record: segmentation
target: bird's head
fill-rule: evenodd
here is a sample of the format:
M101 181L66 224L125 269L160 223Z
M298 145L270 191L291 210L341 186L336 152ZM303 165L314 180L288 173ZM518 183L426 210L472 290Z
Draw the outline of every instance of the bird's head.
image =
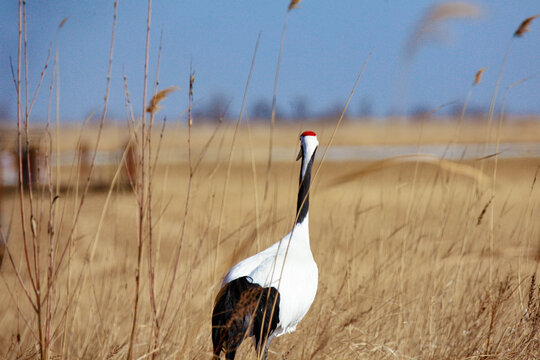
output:
M316 133L312 131L304 131L300 136L300 140L301 144L299 153L296 160L303 158L309 161L313 156L315 152L318 147L319 143L317 139Z

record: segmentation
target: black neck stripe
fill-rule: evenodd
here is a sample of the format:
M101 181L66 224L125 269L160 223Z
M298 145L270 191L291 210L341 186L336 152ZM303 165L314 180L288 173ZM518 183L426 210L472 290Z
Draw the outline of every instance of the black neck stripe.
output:
M302 223L306 216L308 212L309 208L309 192L311 180L312 165L313 165L315 154L315 150L309 160L302 156L302 164L300 172L300 178L299 183L300 183L297 201L297 219L296 223ZM304 161L309 161L307 165L304 177L302 177L302 170L304 167ZM305 152L302 153L305 155Z

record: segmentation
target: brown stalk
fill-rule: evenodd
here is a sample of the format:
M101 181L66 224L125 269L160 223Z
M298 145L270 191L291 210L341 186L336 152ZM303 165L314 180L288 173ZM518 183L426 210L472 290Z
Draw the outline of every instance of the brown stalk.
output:
M56 213L55 208L55 204L59 197L57 194L58 188L58 182L55 189L53 183L52 168L50 160L53 146L53 142L50 130L50 108L55 77L57 72L58 57L58 53L55 47L55 60L49 90L49 98L47 112L46 135L47 145L45 152L45 166L47 177L47 185L49 196L49 208L47 226L48 243L49 247L48 252L49 261L47 270L46 285L46 292L43 300L46 304L47 309L46 314L45 325L46 343L50 346L53 341L51 334L53 315L54 287L55 283L54 279L55 257L57 246L56 240L58 235L55 229ZM29 112L33 107L34 102L37 96L47 65L52 45L51 45L45 66L41 74L40 80L32 101ZM67 20L66 16L59 25L58 30L61 29ZM69 283L68 285L68 293L69 291Z
M231 172L232 161L236 143L236 139L238 131L240 125L247 100L247 95L255 63L256 57L261 35L261 33L259 33L256 43L248 76L245 87L243 99L240 112L236 123L228 159L227 173L224 186L223 197L218 224L218 231L216 243L216 252L214 266L214 280L217 275L217 268L219 257L219 249L222 233L224 211L226 202L230 176Z
M457 143L466 112L472 93L473 88L480 83L484 72L486 70L485 66L477 71L475 75L474 80L467 94L465 101L461 110L459 120L455 129L452 142L452 153L454 152L456 143Z
M127 81L127 77L125 73L123 68L123 77L124 91L124 95L126 111L126 120L128 128L130 132L134 132L135 126L135 118L133 114L133 110L130 98L130 95ZM137 140L137 138L134 139Z
M157 90L159 83L159 72L161 59L162 41L163 30L161 33L158 54L158 59L156 69L156 75L154 89L154 94L146 111L150 113L150 119L147 137L148 153L148 174L147 201L148 251L148 262L149 280L150 284L149 289L154 328L153 327L154 339L152 347L152 359L154 359L158 349L159 333L159 322L157 317L157 313L155 291L155 273L153 249L153 235L152 212L152 178L153 172L151 171L152 163L152 145L151 141L152 137L152 131L155 114L160 108L159 103L169 94L175 90L173 86L158 92ZM157 157L155 164L157 164Z
M29 320L25 317L23 310L20 306L17 298L13 293L6 280L4 274L1 274L2 279L5 287L10 296L11 299L15 305L16 306L18 315L22 318L27 330L31 333L32 336L35 341L39 341L39 339L37 335L34 330L33 330Z
M480 225L485 214L489 206L492 202L494 198L494 196L493 195L487 203L486 203L481 212L479 216L478 217L476 225Z
M215 134L221 123L219 122L208 142L206 143L202 153L198 161L193 168L192 163L191 135L192 119L192 112L195 76L190 64L189 92L188 95L189 100L188 113L188 158L189 174L187 188L186 201L185 203L181 229L179 239L174 258L174 264L171 278L159 318L162 324L167 313L167 309L173 292L179 265L185 235L185 231L187 219L189 213L192 190L193 177L198 166L215 135ZM166 331L165 338L170 332Z
M37 311L37 306L34 301L23 280L20 272L15 264L7 243L7 240L1 228L0 230L0 235L3 248L5 252L8 256L8 258L20 284L30 304L36 313Z
M277 92L282 56L289 14L287 10L284 21L282 32L280 47L277 64L274 84L273 93L272 104L271 121L270 128L269 151L267 166L265 187L264 196L264 201L267 198L269 182L270 178L272 161L273 141L274 133L276 110ZM291 2L289 9L290 11L290 6L294 4Z
M257 176L256 167L253 149L253 145L251 133L251 129L249 119L249 118L246 114L246 124L248 132L248 136L249 144L251 159L251 166L254 190L255 214L255 235L257 246L257 252L261 251L260 234L259 235L260 230L260 226L259 201L257 185Z
M67 302L68 304L64 310L60 322L62 322L67 315L68 310L75 301L76 291L80 292L86 279L86 268L92 261L94 257L101 231L112 193L122 170L124 162L128 152L126 147L122 155L122 158L117 167L109 188L101 213L96 232L93 239L89 244L85 252L85 260L79 276L75 285L75 289L70 297L69 293ZM54 332L53 337L56 337L60 330L59 326ZM132 141L131 137L130 141Z
M26 233L26 216L24 204L23 168L22 143L22 135L21 131L22 121L21 86L21 73L22 41L22 10L23 4L22 0L19 0L18 39L18 53L16 82L17 90L17 130L18 174L19 202L20 208L21 226L25 258L25 263L34 293L37 291L36 282L31 267L31 263L29 255L28 243Z
M175 257L175 263L171 280L164 305L160 317L160 323L164 320L169 302L173 291L177 273L185 232L185 227L189 210L191 195L191 191L192 181L194 173L192 165L191 137L192 117L193 96L194 92L193 89L195 78L190 64L189 90L188 97L189 104L188 107L188 156L189 174L186 199L179 242Z
M507 97L509 92L513 87L517 86L526 81L530 79L533 76L530 76L512 84L506 89L502 101L501 108L499 116L499 120L497 129L496 142L495 158L493 171L491 193L492 199L494 200L496 196L496 182L498 165L501 130L504 117L505 106ZM490 216L490 230L489 234L490 242L490 269L493 257L495 236L494 235L495 221L494 216L495 204L491 207ZM491 270L490 272L490 278L491 276Z
M144 232L145 204L145 195L144 197L146 177L145 171L146 141L146 134L145 130L146 124L146 105L147 89L148 73L149 55L152 0L148 0L146 35L145 60L144 69L143 96L141 122L141 141L140 139L141 148L139 157L140 175L139 182L137 189L139 198L138 211L138 233L137 256L137 262L135 274L135 295L133 307L133 316L127 355L127 360L133 360L133 347L136 335L136 329L138 312L140 281L140 273L142 258Z
M40 246L38 239L38 233L36 217L34 212L33 189L32 166L31 161L31 150L28 130L29 122L29 98L28 94L29 90L28 81L28 65L27 42L27 29L26 6L26 1L23 1L23 24L24 30L23 34L24 52L24 60L25 72L24 76L25 84L25 117L24 124L26 151L27 172L28 182L28 187L30 218L30 226L32 237L34 268L37 292L36 293L36 298L41 297L41 290L40 281L41 281L39 260ZM40 305L38 303L38 316L40 327L42 323L41 318L42 314ZM42 356L44 353L44 358L48 358L48 351L42 351ZM47 347L45 339L42 343L44 347Z
M28 88L27 73L28 73L26 29L26 2L20 0L18 10L18 49L17 72L17 130L19 177L19 196L21 223L25 257L25 261L31 283L34 291L35 303L35 310L37 317L37 322L39 346L40 357L42 360L47 358L46 348L43 334L41 305L40 294L40 287L39 270L37 265L35 231L32 234L34 268L33 272L29 254L28 241L26 231L26 215L24 203L23 161L29 161L23 159L22 136L21 127L22 115L21 88L21 74L23 27L24 29L24 45L25 69L25 89L26 93L25 102L25 119L24 124L26 136L27 134L28 116ZM29 180L29 187L31 190L31 183ZM26 141L28 144L28 135Z
M53 207L57 198L51 186L50 163L46 164L49 168L50 196L48 234L49 232L49 260L47 280L47 290L42 302L41 292L39 292L40 297L36 297L36 302L40 335L40 352L42 360L48 358L52 338L50 336L52 313L53 310L52 305L51 294L63 260L66 253L71 244L79 215L83 205L85 196L88 191L91 173L95 163L95 159L106 113L109 95L110 83L110 78L112 63L112 58L114 39L114 31L116 24L116 17L117 1L115 1L115 8L111 44L109 62L109 69L107 79L107 87L104 108L101 119L93 157L90 168L90 173L87 180L85 189L77 210L67 242L62 252L58 262L55 267L54 255L56 247L54 240L54 229L53 225L54 219L54 212ZM45 301L48 309L42 326L41 306ZM57 132L58 130L58 107L57 109ZM39 258L39 250L38 248L36 258ZM59 179L57 175L57 190ZM33 233L35 234L35 226L33 226ZM40 289L39 283L35 286ZM20 125L19 126L19 138L20 136ZM19 153L21 148L19 143ZM44 335L42 330L46 330ZM19 118L18 125L20 122L20 115ZM22 189L22 180L20 186ZM67 305L66 310L70 307ZM20 172L19 176L23 175Z
M113 24L111 34L111 41L109 53L108 68L106 87L106 91L104 99L104 105L99 124L97 136L94 146L89 168L88 175L86 179L83 191L75 212L74 217L66 243L58 259L58 264L55 270L54 279L56 279L60 268L69 247L73 239L81 211L88 193L92 175L95 167L95 163L97 155L97 152L100 142L105 120L107 113L110 90L110 82L112 70L113 53L114 47L115 32L117 21L117 16L118 0L115 0L114 5ZM57 132L58 130L58 121L57 123Z
M32 110L36 100L43 81L46 70L47 70L52 46L52 43L49 47L48 52L43 69L42 69L39 80L30 104L28 112L28 119L30 116L30 114Z
M540 14L537 14L526 19L522 22L518 28L514 33L514 36L510 40L506 51L503 60L499 73L495 87L491 102L490 107L488 118L488 130L486 140L486 144L484 144L484 150L483 152L485 156L486 145L491 136L491 130L495 103L502 76L507 59L512 45L514 37L522 37L525 32L529 31L529 26L534 19L540 17ZM481 169L483 169L483 162Z
M79 133L77 143L77 147L79 147L81 142L82 133L86 123L93 115L93 113L87 117L84 122ZM60 225L56 231L57 235L57 239L61 237L59 235L62 228L62 221L64 218L66 207L64 206L60 219ZM52 279L51 284L53 284L56 278L57 272L60 270L55 267L55 271ZM79 180L78 175L74 186L77 190L79 185ZM70 177L68 183L68 189L72 184L72 175L70 172ZM76 163L77 159L74 159L72 165L71 163L71 168L77 167ZM48 296L46 292L50 291L50 285L48 285L45 294L45 298ZM74 206L77 206L77 196L75 196ZM68 261L68 274L70 270ZM49 141L52 143L52 139ZM52 150L52 144L50 146ZM59 245L56 243L56 247ZM68 259L69 262L69 256ZM52 88L52 83L51 86ZM55 250L56 253L56 248Z

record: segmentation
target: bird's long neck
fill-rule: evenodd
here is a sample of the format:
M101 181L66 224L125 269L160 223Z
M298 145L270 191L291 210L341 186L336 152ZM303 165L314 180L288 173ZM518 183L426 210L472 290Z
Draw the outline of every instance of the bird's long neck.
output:
M296 224L301 224L306 218L308 213L309 207L309 192L311 180L311 175L313 162L315 153L314 153L307 157L305 156L302 157L302 163L300 175L300 183L297 202L297 219Z

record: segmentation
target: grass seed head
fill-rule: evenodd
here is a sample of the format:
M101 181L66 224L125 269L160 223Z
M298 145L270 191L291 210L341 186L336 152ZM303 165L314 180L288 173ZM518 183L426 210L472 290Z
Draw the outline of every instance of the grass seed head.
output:
M454 19L474 19L479 17L482 13L482 8L476 5L461 1L450 2L434 5L427 9L421 19L417 22L415 30L407 42L405 49L406 55L410 57L414 55L421 46L429 40L437 40L444 39L448 32L442 26L443 22Z
M481 81L483 74L486 69L484 66L483 68L479 69L475 75L475 79L474 80L473 85L477 85Z
M178 90L178 88L174 86L172 86L160 91L153 96L149 103L149 104L146 109L146 112L153 114L157 112L160 108L159 103L169 95L169 94Z
M515 32L514 35L516 37L521 37L527 32L530 30L529 27L532 21L537 18L540 17L540 14L538 14L527 18L523 21Z
M294 9L298 7L299 3L303 0L291 0L291 1L288 8L289 11Z
M60 29L64 26L68 19L68 17L65 17L60 23L58 27L58 29Z

